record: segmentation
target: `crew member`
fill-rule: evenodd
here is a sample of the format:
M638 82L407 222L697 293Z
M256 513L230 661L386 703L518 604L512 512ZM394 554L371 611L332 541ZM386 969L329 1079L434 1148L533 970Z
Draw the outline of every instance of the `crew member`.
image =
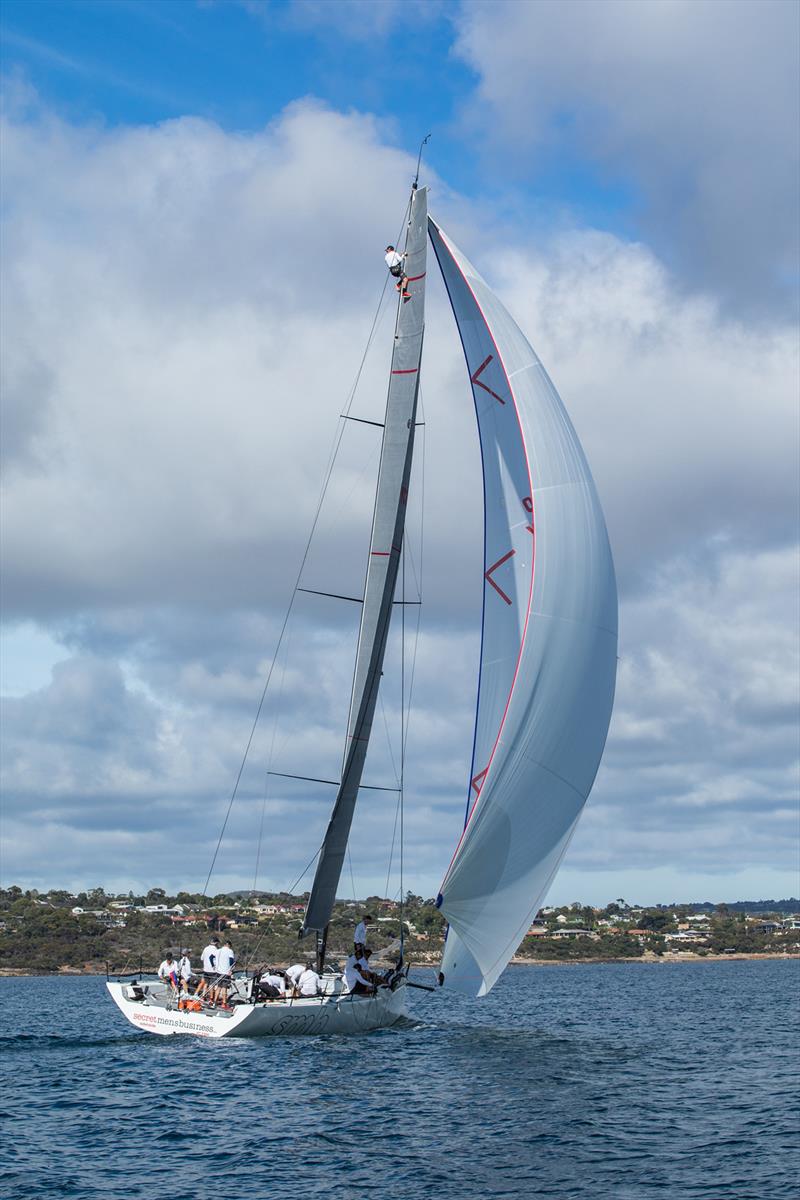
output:
M408 290L408 278L405 272L404 262L406 254L401 254L396 251L394 246L387 245L385 255L385 260L391 274L397 281L396 286L396 290L401 291L404 302L411 298Z
M321 986L321 982L320 977L315 970L312 962L308 961L305 965L303 972L298 979L297 986L301 996L306 997L311 997L320 994Z
M345 964L344 975L347 990L354 994L372 995L376 989L361 972L358 958L355 954L348 957Z
M361 956L366 948L367 940L367 925L371 923L373 919L371 914L365 914L356 927L354 935L354 952L357 958Z
M371 970L369 961L372 954L372 950L366 948L363 953L357 960L357 967L362 977L368 982L376 986L381 982L380 977Z
M295 992L300 978L306 969L305 963L298 963L289 967L285 973L293 992Z
M178 971L180 990L187 995L189 991L189 985L192 974L191 962L189 957L190 951L184 947L181 953L181 957L178 963Z
M257 998L270 1000L282 998L285 994L286 984L285 978L278 970L265 967L262 971L256 986Z
M215 986L211 996L211 1002L227 1008L228 992L232 982L232 973L235 962L235 956L229 938L225 938L221 948L218 952L216 962L217 977Z
M158 977L169 983L173 992L177 992L178 988L178 966L171 953L167 953L165 958L158 967Z
M208 991L210 998L212 990L216 984L217 974L217 958L219 951L219 938L214 936L202 952L201 958L203 970L196 992L198 996Z

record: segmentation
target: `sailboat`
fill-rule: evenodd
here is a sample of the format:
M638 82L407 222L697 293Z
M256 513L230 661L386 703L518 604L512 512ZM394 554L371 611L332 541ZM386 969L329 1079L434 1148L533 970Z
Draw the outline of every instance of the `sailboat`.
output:
M408 965L401 963L389 983L370 997L349 993L337 971L324 972L327 934L339 884L371 734L401 560L417 418L423 339L428 240L443 277L462 344L475 406L483 470L484 513L483 610L476 717L465 822L436 901L448 927L438 984L475 996L486 995L510 961L540 907L567 848L595 778L605 744L613 704L617 655L617 596L613 562L602 511L589 467L563 404L535 352L500 300L428 211L428 190L413 183L403 259L410 297L398 297L381 453L341 777L305 912L301 936L315 933L322 996L257 1002L246 991L228 1011L180 1012L162 983L108 981L113 999L134 1026L157 1033L183 1032L212 1037L305 1033L357 1033L394 1024L405 1014Z

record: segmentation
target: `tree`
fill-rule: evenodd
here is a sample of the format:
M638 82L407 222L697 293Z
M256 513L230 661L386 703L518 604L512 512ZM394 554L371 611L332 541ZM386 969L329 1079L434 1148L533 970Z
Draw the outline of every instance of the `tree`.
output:
M655 909L652 909L643 911L638 920L639 928L661 932L669 928L674 927L674 920L671 912Z

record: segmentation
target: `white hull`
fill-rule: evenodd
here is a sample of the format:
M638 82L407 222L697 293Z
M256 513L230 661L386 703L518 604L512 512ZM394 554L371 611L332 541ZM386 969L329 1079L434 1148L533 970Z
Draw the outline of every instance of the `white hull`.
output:
M130 1022L139 1029L160 1035L187 1034L204 1037L251 1037L310 1034L357 1034L391 1026L405 1014L405 986L402 981L394 990L383 988L374 996L337 995L237 1005L230 1011L185 1012L164 1004L165 989L157 985L145 985L146 999L132 999L132 988L127 984L108 981L107 987L115 1003Z

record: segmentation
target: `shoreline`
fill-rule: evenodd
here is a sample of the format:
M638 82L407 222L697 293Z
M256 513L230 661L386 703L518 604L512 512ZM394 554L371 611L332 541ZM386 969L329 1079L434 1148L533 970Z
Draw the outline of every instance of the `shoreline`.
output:
M716 954L710 953L702 955L687 951L683 952L668 951L661 955L648 952L638 957L603 957L579 959L540 959L515 956L509 965L544 966L573 966L599 964L631 964L694 963L738 961L783 960L800 960L800 953L778 952L737 952L729 954Z
M510 966L565 967L615 964L648 965L663 963L703 963L708 962L800 960L800 953L776 952L739 952L731 954L712 954L700 955L689 952L666 952L660 956L650 953L637 957L621 957L574 959L544 959L516 956L510 961ZM0 978L73 977L105 977L105 970L89 970L64 966L55 971L33 971L16 968L0 968ZM421 962L414 965L426 968L435 968L438 964L438 959L434 962ZM115 977L113 970L108 977Z

